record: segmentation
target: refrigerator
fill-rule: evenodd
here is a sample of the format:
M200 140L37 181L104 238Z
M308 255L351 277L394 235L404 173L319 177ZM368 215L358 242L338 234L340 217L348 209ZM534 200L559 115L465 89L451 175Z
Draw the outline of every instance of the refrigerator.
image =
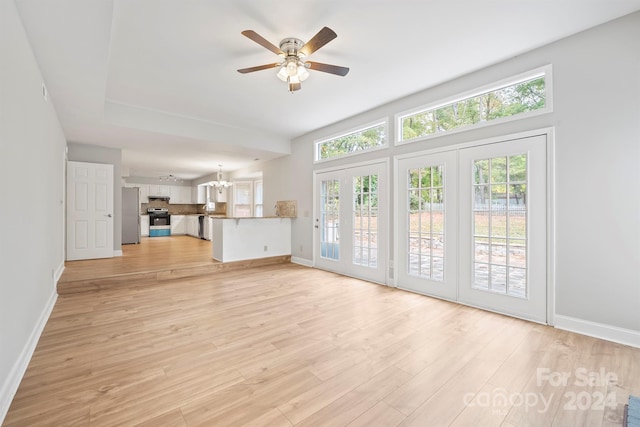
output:
M140 243L140 215L139 192L139 188L122 188L122 244L135 244Z

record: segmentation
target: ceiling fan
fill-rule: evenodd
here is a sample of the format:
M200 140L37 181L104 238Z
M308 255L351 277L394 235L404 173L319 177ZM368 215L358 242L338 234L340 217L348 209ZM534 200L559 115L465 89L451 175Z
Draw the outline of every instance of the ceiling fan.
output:
M310 55L337 37L336 33L328 27L324 27L305 44L302 40L295 38L286 38L281 41L279 47L276 46L252 30L246 30L241 33L243 35L283 58L281 62L240 69L236 71L243 74L278 67L280 68L277 74L278 78L287 83L289 91L293 92L301 89L301 82L305 80L309 75L307 69L314 70L337 75L344 76L349 72L349 68L317 62L304 61L304 58Z

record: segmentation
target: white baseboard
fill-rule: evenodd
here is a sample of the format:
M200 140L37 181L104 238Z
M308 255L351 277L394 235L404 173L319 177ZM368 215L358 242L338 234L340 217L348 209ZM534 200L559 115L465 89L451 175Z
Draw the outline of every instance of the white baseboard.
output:
M554 317L554 327L565 330L626 345L640 348L640 331L632 330L589 321L556 314Z
M15 363L4 383L0 385L0 425L3 423L16 392L25 373L40 337L52 311L58 296L54 289L41 313L39 318L31 333L29 338L22 351L19 358Z
M123 251L121 250L114 250L114 257L124 256L123 255Z
M313 261L311 260L306 259L292 256L291 258L291 262L297 264L302 265L308 267L313 267Z
M54 288L57 284L57 283L62 275L65 268L64 260L63 259L56 269L54 273L53 282L54 280Z

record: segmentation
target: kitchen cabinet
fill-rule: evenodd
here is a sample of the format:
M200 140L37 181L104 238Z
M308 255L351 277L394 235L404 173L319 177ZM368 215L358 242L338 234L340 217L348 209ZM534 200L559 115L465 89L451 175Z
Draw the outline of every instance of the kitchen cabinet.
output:
M186 234L190 236L197 237L198 237L198 215L187 215L186 218L187 229Z
M191 187L183 186L174 186L170 186L170 195L169 204L192 204L191 191Z
M167 185L163 185L157 184L159 185L149 185L148 188L148 196L163 197L170 197L171 195L171 186Z
M203 232L205 240L211 240L211 219L209 216L205 216L204 221L204 228Z
M146 237L150 236L149 235L149 227L150 223L148 215L140 215L140 220L141 236Z
M214 231L213 222L213 218L207 216L206 219L206 221L208 225L207 235L206 236L207 240L212 241L213 239L213 229Z
M190 204L197 203L195 199L192 195L191 189L190 185L189 187L183 187L185 186L181 187L183 202L184 200L186 204Z
M138 184L138 185L140 189L140 203L148 203L149 201L148 197L149 195L149 185L142 184Z
M185 215L171 215L170 222L171 220L171 235L183 235L187 234L187 220Z
M207 201L207 185L199 185L193 187L192 197L193 203L201 204L205 204Z

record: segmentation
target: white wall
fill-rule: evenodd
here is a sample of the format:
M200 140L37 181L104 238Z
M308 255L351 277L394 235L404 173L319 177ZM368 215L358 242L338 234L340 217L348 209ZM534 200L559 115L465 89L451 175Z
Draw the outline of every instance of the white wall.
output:
M19 18L13 1L1 0L0 6L0 217L3 225L0 240L0 424L5 415L55 300L55 283L64 266L63 240L65 139L51 100L45 102L42 95L42 77Z
M391 158L395 155L547 127L555 127L556 195L556 317L589 326L594 321L597 328L632 334L632 342L640 345L640 150L640 12L617 20L380 107L300 137L293 141L291 156L265 164L265 191L273 191L272 182L283 186L277 198L298 200L298 212L312 212L312 170L378 158ZM443 99L548 64L553 65L554 113L440 137L422 142L393 147L394 114L418 106ZM381 118L388 116L390 123L391 148L340 160L312 165L313 141ZM294 256L312 260L313 218L298 217L292 221L292 248Z

